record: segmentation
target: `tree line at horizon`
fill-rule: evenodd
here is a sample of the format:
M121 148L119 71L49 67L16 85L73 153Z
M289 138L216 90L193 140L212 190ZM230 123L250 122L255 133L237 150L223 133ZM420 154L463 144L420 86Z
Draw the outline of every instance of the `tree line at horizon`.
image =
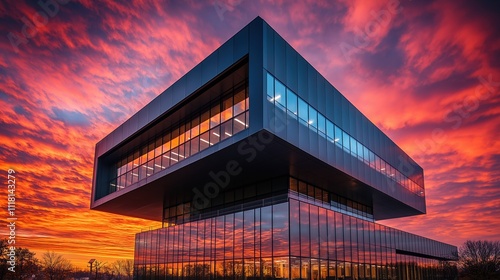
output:
M8 239L0 239L0 280L13 280L36 279L56 280L77 279L88 277L92 280L104 280L108 279L119 280L132 280L133 276L133 260L117 260L111 263L104 262L96 260L93 263L92 271L77 268L67 259L62 255L52 252L46 252L38 259L35 253L26 248L16 247L14 251L15 253L15 267L13 272L9 263L10 258L9 253L12 245L8 244Z

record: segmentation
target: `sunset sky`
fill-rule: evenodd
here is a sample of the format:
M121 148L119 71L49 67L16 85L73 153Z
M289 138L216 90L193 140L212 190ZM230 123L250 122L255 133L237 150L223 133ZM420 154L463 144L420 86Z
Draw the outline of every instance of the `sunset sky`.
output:
M362 112L424 168L427 200L427 215L380 222L403 230L458 246L468 239L500 240L500 22L498 1L347 0L327 1L205 1L117 1L110 3L89 0L69 1L42 0L43 6L34 1L0 1L0 176L6 184L9 167L16 171L16 245L34 250L39 258L46 250L62 254L81 268L91 258L112 262L120 258L133 258L134 234L162 224L89 210L95 144L163 91L257 16L261 16ZM2 216L7 225L7 185L3 184ZM1 226L2 239L8 237L7 226Z

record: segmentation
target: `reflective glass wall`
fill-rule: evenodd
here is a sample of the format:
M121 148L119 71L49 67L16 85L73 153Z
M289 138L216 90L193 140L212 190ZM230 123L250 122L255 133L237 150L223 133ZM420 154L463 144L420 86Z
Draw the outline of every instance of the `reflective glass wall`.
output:
M196 221L138 234L136 238L135 263L135 268L136 279L261 279L260 277L270 278L289 279L289 204L287 202L224 215L203 220Z
M274 204L198 220L141 233L136 235L135 266L136 279L397 279L455 279L457 269L444 260L451 259L455 247L374 223L362 215L355 216L356 211L341 213L334 210L322 199L290 190L286 202Z

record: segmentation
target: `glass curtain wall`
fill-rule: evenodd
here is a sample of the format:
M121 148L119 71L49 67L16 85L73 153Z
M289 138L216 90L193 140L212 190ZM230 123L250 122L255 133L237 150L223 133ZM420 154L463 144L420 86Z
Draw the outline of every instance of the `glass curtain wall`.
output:
M444 260L450 258L454 247L384 226L345 213L341 213L318 205L313 197L294 198L290 196L287 202L237 212L206 219L195 221L137 234L136 243L135 273L137 279L330 279L454 279L457 269Z

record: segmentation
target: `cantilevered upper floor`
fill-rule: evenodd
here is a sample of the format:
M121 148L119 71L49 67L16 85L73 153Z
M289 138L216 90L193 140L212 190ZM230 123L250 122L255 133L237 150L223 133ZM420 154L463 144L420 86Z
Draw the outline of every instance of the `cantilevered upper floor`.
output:
M311 183L319 188L372 208L374 219L384 219L425 213L425 194L422 168L371 122L261 18L257 18L240 31L137 113L99 142L96 146L91 209L162 221L165 202L175 197L181 203L192 200L199 194L212 198L228 190L287 175Z

